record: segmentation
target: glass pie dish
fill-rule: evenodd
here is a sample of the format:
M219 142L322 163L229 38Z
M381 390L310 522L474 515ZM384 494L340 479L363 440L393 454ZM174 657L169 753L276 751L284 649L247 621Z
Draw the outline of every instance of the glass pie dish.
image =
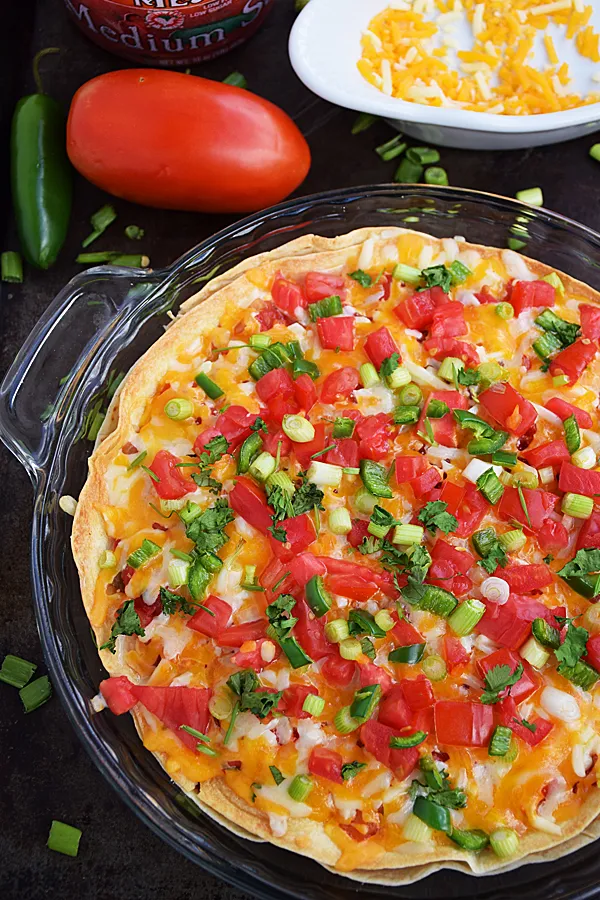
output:
M105 267L92 269L70 282L47 310L19 353L0 388L0 437L26 468L35 490L32 548L33 597L40 636L52 681L73 725L97 766L141 819L170 844L214 874L260 897L345 900L359 892L366 898L467 897L504 898L517 889L522 900L596 896L600 864L589 832L559 849L573 852L553 863L537 861L534 855L526 865L496 876L478 878L477 887L463 871L419 870L417 877L430 876L403 888L373 881L361 886L302 857L229 831L193 805L143 747L129 718L95 713L91 702L104 675L79 594L79 583L69 544L71 520L58 507L62 494L77 496L84 482L92 443L85 436L106 407L119 377L157 340L173 312L213 276L248 258L310 232L333 237L363 226L406 226L440 237L460 236L473 243L504 247L509 239L523 243L523 252L600 290L600 234L553 213L483 193L449 188L382 186L330 192L294 200L240 221L199 245L166 270L152 272Z

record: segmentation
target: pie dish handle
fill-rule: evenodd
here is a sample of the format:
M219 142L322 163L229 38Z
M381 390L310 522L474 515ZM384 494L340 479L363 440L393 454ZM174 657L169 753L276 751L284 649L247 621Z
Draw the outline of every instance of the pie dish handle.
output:
M35 484L49 459L52 447L63 423L66 412L81 386L90 380L90 367L102 369L102 363L114 341L110 337L122 331L119 324L145 308L149 295L153 294L166 273L111 267L95 267L71 280L50 305L30 333L0 385L0 438L22 464Z

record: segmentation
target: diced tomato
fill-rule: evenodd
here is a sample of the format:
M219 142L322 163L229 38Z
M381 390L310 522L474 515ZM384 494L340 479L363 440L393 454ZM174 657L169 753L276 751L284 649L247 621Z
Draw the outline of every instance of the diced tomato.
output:
M522 702L537 690L539 683L532 667L515 652L507 649L501 649L480 660L478 664L482 677L492 668L499 665L507 665L513 673L519 664L523 665L523 673L521 677L510 689L509 695L515 701Z
M413 679L403 679L400 684L404 698L412 710L417 711L432 706L435 701L431 682L425 676L421 675Z
M587 654L584 661L586 662L595 669L600 672L600 634L597 634L590 637L587 642L586 647Z
M245 440L251 433L251 427L254 423L257 417L255 413L249 413L244 407L236 405L231 405L217 418L216 426L220 432L227 440L229 444L228 452L231 452Z
M126 676L118 676L108 678L100 683L99 688L111 712L116 715L120 715L130 710L137 703L137 699L132 690L133 685Z
M310 717L309 713L303 711L302 706L307 696L319 694L317 688L311 685L292 684L283 691L282 699L278 708L287 716L292 718L305 719Z
M465 666L470 660L470 653L464 647L459 639L449 635L444 635L444 655L448 671L452 672L454 669Z
M570 461L570 454L564 440L560 439L540 444L534 448L529 449L522 454L525 458L529 465L537 469L560 464L565 461Z
M512 284L512 288L508 301L513 307L517 317L523 310L542 306L551 307L555 305L555 288L547 282L540 280L535 280L531 281L516 281Z
M569 462L564 462L561 467L559 478L559 490L566 492L571 492L592 497L600 493L600 472L593 470L586 470L578 467Z
M353 680L356 670L356 663L351 660L347 660L341 657L338 653L334 653L325 660L321 669L321 673L328 683L332 683L340 687L347 687Z
M378 761L392 769L400 781L406 778L415 767L420 754L417 748L410 748L403 750L394 750L390 748L390 738L398 734L395 730L377 721L371 719L362 726L360 733L360 737L365 749L375 757Z
M342 301L346 296L346 282L344 277L318 272L310 272L306 274L304 287L308 302L313 303L330 296L339 296Z
M307 469L312 461L311 456L315 453L319 452L325 448L325 424L322 422L317 422L314 426L315 435L311 441L302 443L298 442L292 442L292 448L295 456L302 469Z
M384 326L374 332L370 333L365 341L364 348L366 353L377 370L379 370L384 360L390 357L395 353L399 354L399 350L391 334L387 328Z
M379 434L383 434L388 435L392 421L391 416L385 413L378 413L380 414L366 416L362 417L356 424L353 437L361 441L370 439Z
M325 563L330 578L336 576L340 576L350 582L354 581L371 582L390 597L394 598L398 595L393 585L393 578L391 573L375 570L365 566L349 561L341 560L331 557L317 557ZM351 597L350 592L345 595Z
M424 457L420 455L410 456L406 455L396 456L395 463L395 472L397 484L404 484L421 475L426 471L428 465Z
M499 644L513 650L518 649L530 635L532 618L528 617L528 610L514 596L510 596L508 601L503 606L486 602L486 612L476 627L479 632Z
M188 627L205 635L216 639L224 632L231 617L232 611L230 604L219 598L213 595L210 595L203 603L204 609L199 609L187 622ZM207 610L211 610L210 614Z
M292 319L296 320L297 317L295 311L298 308L304 308L308 305L308 300L301 287L293 282L286 279L281 276L277 276L271 290L271 295L276 306Z
M442 306L437 307L433 315L433 321L430 330L430 337L435 338L451 338L466 335L468 330L464 317L464 307L459 301L450 301Z
M213 439L221 434L220 429L214 425L207 428L198 435L194 443L194 451L199 455L204 449L207 443L208 443Z
M280 455L282 459L290 455L292 445L290 440L279 426L278 422L269 422L269 434L260 433L263 440L263 450L276 457L279 444L281 444ZM266 410L261 410L261 417L265 420L269 419L270 413Z
M314 662L331 654L331 644L327 641L322 621L316 618L303 599L299 599L293 609L293 615L299 619L294 628L294 635L303 649Z
M317 400L317 392L314 383L308 374L303 373L295 380L294 385L295 400L302 411L308 413Z
M435 467L431 466L421 475L413 479L409 482L414 494L417 499L421 499L427 496L431 490L435 488L437 484L441 481L441 475L439 470Z
M352 351L354 347L354 316L333 316L335 317L322 318L317 321L317 326L318 334L321 345L324 349L330 349L334 350L338 348L342 351Z
M389 692L380 704L378 716L379 722L396 730L400 730L411 724L413 717L413 710L409 705L404 695L401 683L393 686Z
M429 418L435 440L442 446L457 447L457 436L456 423L451 411L439 418ZM456 409L467 409L469 404L466 398L456 391L432 391L422 410L417 427L418 432L425 433L425 426L424 421L427 416L429 404L433 400L439 400L447 404L451 410Z
M334 575L328 575L328 583L330 590L334 593L359 602L363 602L371 598L379 589L378 585L375 581L358 576Z
M435 727L434 706L421 709L414 713L413 721L411 726L414 731L423 731L427 734L435 738Z
M564 420L573 414L578 424L581 428L592 428L593 424L593 420L589 413L570 403L558 397L554 397L546 401L545 405L548 410L552 412L564 421Z
M361 440L359 446L359 455L361 459L368 459L380 461L386 458L392 449L390 437L382 432L378 432L370 438Z
M465 486L461 504L455 515L458 523L454 534L458 537L468 537L477 529L481 521L489 508L487 502L481 493L477 489L475 485L469 482ZM441 499L444 499L442 489L442 495Z
M309 757L308 764L309 772L313 775L324 778L335 783L343 784L342 771L343 758L340 754L325 747L314 747Z
M432 560L445 560L450 562L453 566L455 575L457 573L465 575L475 563L475 558L473 554L467 550L460 548L454 546L444 539L438 538L431 552Z
M549 372L552 377L563 375L568 377L570 386L575 384L587 367L593 360L596 354L598 348L596 344L585 338L576 341L558 353L549 365Z
M447 504L447 512L455 516L461 507L465 491L464 486L460 486L446 478L443 484L439 500Z
M578 536L576 548L578 550L584 548L600 548L600 512L594 511L588 520L584 520Z
M256 313L256 319L259 323L261 332L268 331L276 324L287 324L288 320L286 316L279 310L275 304L271 303L265 303L259 312Z
M272 523L272 510L267 504L262 491L247 477L239 476L235 485L229 494L229 503L234 512L263 534L268 534L268 529Z
M552 573L549 568L544 562L539 564L521 565L513 564L496 570L495 575L506 581L513 593L521 594L530 593L534 591L540 591L544 588L550 586L553 582L553 578Z
M291 567L273 556L259 577L260 583L266 590L266 597L267 603L271 603L279 594L284 593L292 594L296 599L302 594L302 588L289 573L291 572ZM276 593L272 592L275 586L277 586Z
M324 456L324 461L329 464L345 467L351 467L356 468L359 464L359 451L358 444L352 438L346 438L334 442L336 446Z
M180 729L180 725L187 725L194 729L206 734L210 723L208 704L212 693L210 689L185 686L167 687L133 685L132 692L138 700L185 744L192 749L196 749L198 739Z
M394 610L391 615L395 622L394 628L391 630L391 634L396 642L398 646L408 646L414 644L424 643L425 640L418 630L405 618L400 619Z
M522 724L522 716L519 715L515 701L512 697L508 697L495 706L495 711L499 724L510 727L514 734L518 736L530 746L535 746L545 739L554 727L552 722L538 717L529 720L530 724L536 728L533 731Z
M355 548L361 544L364 538L368 536L369 532L368 533L369 520L364 520L354 519L352 522L352 528L350 532L347 536L348 543Z
M145 603L142 597L137 597L134 602L134 609L140 620L141 627L146 628L154 618L162 613L162 604L159 596L151 605Z
M291 399L294 395L294 383L288 371L284 368L278 368L268 372L256 382L256 391L260 399L265 403L270 406L271 402L277 398L284 399Z
M451 337L437 337L426 340L423 345L429 355L439 361L449 356L458 358L465 363L466 367L474 367L478 366L480 362L479 355L476 349L472 344L457 340Z
M558 496L540 489L522 489L523 500L527 510L527 515L523 509L519 493L517 488L506 487L497 509L499 516L506 521L516 521L525 528L536 532L544 523L558 502ZM561 471L566 464L564 462ZM582 473L584 470L577 469Z
M159 450L155 456L152 465L149 467L159 480L152 479L152 485L161 499L180 499L190 492L195 490L195 484L182 476L181 469L176 466L182 461L167 450Z
M502 428L517 436L522 436L531 429L537 418L536 410L532 403L524 398L506 381L493 384L479 395L479 401L496 421L500 424Z
M304 587L311 578L315 576L324 576L327 570L323 562L310 553L301 553L292 560L287 567L297 584Z
M490 289L488 285L483 285L480 292L474 292L475 297L479 300L480 304L498 303L498 298L494 296Z
M246 650L242 644L241 649L231 657L231 661L240 668L244 669L249 668L256 672L260 672L267 667L273 662L278 659L281 654L281 649L278 644L265 638L246 642ZM272 652L272 647L275 647L274 656L267 661L264 660L262 654L262 648L265 643L270 644L269 652Z
M306 513L301 515L289 518L280 522L278 526L285 530L287 539L284 543L269 535L269 540L273 554L284 562L288 562L308 548L316 539L316 532L312 521Z
M286 415L296 415L300 413L300 407L294 398L275 396L269 403L269 417L275 422L280 425Z
M453 577L450 583L451 585L450 590L457 596L462 597L466 593L471 591L473 584L472 580L468 576L462 575L458 575Z
M600 307L585 304L581 304L579 308L581 327L581 332L583 337L593 341L600 339Z
M537 536L540 547L544 553L554 552L566 548L569 542L569 535L563 523L547 520L537 532Z
M347 399L353 391L357 389L360 383L359 373L355 368L348 366L335 370L326 377L322 385L321 396L321 402L325 404L330 404L340 399Z
M480 703L442 700L437 702L434 708L436 735L438 743L458 746L487 746L494 725L492 706Z
M373 663L360 664L360 683L361 687L376 684L380 685L383 696L387 695L394 685L392 677L385 669Z
M394 308L394 312L399 319L405 324L407 328L422 331L428 327L433 320L433 314L436 307L429 290L424 290L411 295Z
M265 637L268 621L263 618L252 621L232 626L217 634L216 642L221 646L238 647L248 641L257 641Z

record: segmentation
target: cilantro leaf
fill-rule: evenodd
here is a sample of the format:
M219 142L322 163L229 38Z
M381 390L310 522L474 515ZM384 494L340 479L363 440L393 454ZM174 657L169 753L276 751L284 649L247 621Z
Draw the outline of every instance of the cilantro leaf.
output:
M457 385L470 386L478 384L481 380L481 376L478 370L474 369L468 369L461 368L455 371L455 377Z
M294 516L294 512L291 499L288 492L278 485L275 485L271 487L267 487L267 498L269 505L273 508L274 514L272 518L274 523L279 522Z
M486 673L484 679L486 690L481 696L481 702L485 704L495 704L510 694L510 688L520 680L524 670L523 666L520 662L513 671L509 665L505 664L494 666ZM503 691L507 691L507 693L500 696Z
M198 487L208 487L213 494L218 494L222 491L223 484L210 476L209 472L201 472L199 473L192 473L192 478Z
M388 530L398 523L397 521L390 512L378 505L377 504L374 508L370 518L370 523L378 527L384 527Z
M263 419L259 415L249 429L253 432L263 431L264 433L268 433L268 428L266 424Z
M275 524L268 527L268 530L272 535L274 539L282 543L287 543L287 534L284 528ZM275 518L273 522L276 522Z
M558 575L564 578L568 577L600 572L600 549L582 549L577 552L574 558L558 571Z
M575 666L585 651L589 633L585 628L576 626L569 620L564 641L555 652L555 655L560 664L557 671L561 674L561 666L570 667Z
M425 283L425 289L439 286L447 294L452 285L452 274L443 264L437 266L429 267L422 270L421 275Z
M486 544L485 551L485 556L478 561L478 564L482 566L488 573L492 574L498 566L505 567L509 561L508 557L504 548L498 539L496 539Z
M357 548L360 553L364 555L368 555L377 552L383 548L383 540L372 535L366 535L358 546Z
M440 806L452 809L461 809L466 807L467 803L467 797L465 792L460 789L449 789L447 790L433 791L428 794L428 799Z
M109 639L99 649L105 649L114 654L116 651L116 640L117 636L122 635L130 636L135 634L141 637L145 636L145 631L141 626L141 622L139 616L134 607L134 600L127 600L119 609L116 614L116 620L112 627Z
M324 510L322 503L324 492L319 489L316 485L309 481L304 474L301 474L302 482L292 499L293 515L297 516L307 512L312 511L315 507L320 510Z
M277 706L282 696L282 692L271 693L263 690L259 690L261 686L259 680L253 670L245 669L233 674L226 682L229 688L240 698L239 703L240 711L248 710L260 718L264 718Z
M458 522L455 516L446 512L448 503L438 500L429 502L419 511L417 518L430 532L435 533L436 527L446 534L455 530L458 526Z
M291 612L297 602L291 594L282 594L266 608L266 614L271 626L273 627L279 640L287 637L297 622L297 618L291 616Z
M520 719L513 717L514 722L521 725L526 728L533 733L535 733L537 729L537 725L535 723L531 723L525 719Z
M366 767L367 763L356 761L351 762L343 764L341 770L341 774L344 781L349 780L353 778L357 775L359 771Z
M372 286L373 280L371 276L367 273L360 269L359 269L350 274L350 277L356 281L364 288L368 288Z
M198 605L190 603L186 598L161 586L159 594L163 612L169 615L173 615L179 608L184 615L192 615L197 611Z
M210 551L214 552L224 545L229 539L223 529L235 519L234 514L225 498L221 498L216 501L214 506L207 509L199 516L193 519L186 527L186 536L196 544L196 549L198 553Z
M384 378L389 378L392 374L400 365L400 358L399 353L395 352L392 355L383 360L380 369L380 375Z

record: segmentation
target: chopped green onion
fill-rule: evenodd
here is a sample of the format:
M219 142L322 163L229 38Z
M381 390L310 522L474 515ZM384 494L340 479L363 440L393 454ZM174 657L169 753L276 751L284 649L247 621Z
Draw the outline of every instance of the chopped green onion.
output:
M558 672L569 681L586 691L590 691L600 677L599 673L589 665L581 660L578 660L574 666L568 666L561 662Z
M411 812L404 823L403 830L403 834L406 840L418 843L423 843L431 841L431 829L420 819Z
M390 652L388 657L389 661L393 663L416 664L422 659L425 648L424 642L419 644L415 644L399 647Z
M436 149L427 147L411 147L406 154L407 159L414 163L422 165L434 164L440 161L440 154Z
M376 497L385 498L392 498L393 494L387 483L387 472L385 468L379 464L369 459L362 459L360 462L360 472L363 483L368 492Z
M563 513L574 518L581 519L588 519L592 514L594 506L593 498L569 492L562 497L561 509Z
M465 264L458 260L454 260L448 268L452 277L452 283L455 285L463 284L473 273Z
M349 631L348 620L340 618L327 623L325 626L325 633L328 640L333 643L340 643L349 638Z
M168 576L170 588L176 588L187 584L189 573L190 563L179 559L172 559L168 565Z
M527 661L532 666L537 669L541 669L548 661L550 655L533 635L526 642L519 650L521 657Z
M380 609L374 616L374 620L377 626L386 633L394 628L396 623L387 609Z
M147 455L147 451L144 450L131 461L127 467L127 472L132 470L141 464Z
M127 565L135 569L139 568L162 551L162 548L151 540L144 539L140 547L129 555L127 559Z
M421 270L398 262L395 266L392 272L392 276L394 280L398 280L411 285L417 285L421 282L422 278Z
M494 728L488 748L488 756L505 757L509 750L511 745L512 735L512 730L506 726L499 725Z
M515 195L518 200L533 206L539 207L543 206L543 194L541 188L537 187L532 188L519 191Z
M596 455L593 449L589 446L578 449L571 457L571 462L578 467L584 469L591 469L595 467L597 463Z
M296 802L303 802L309 795L313 787L313 783L310 777L306 775L296 775L289 786L288 791L289 796Z
M210 698L208 706L210 714L215 718L219 720L228 719L232 714L234 706L230 695L227 689L215 692Z
M192 402L184 398L175 398L170 400L165 404L164 411L168 418L178 421L181 421L188 418L193 414L194 408Z
M272 342L272 338L268 335L259 333L250 336L249 341L249 345L251 349L257 350L261 351L266 349Z
M596 143L591 147L589 151L589 155L596 161L600 161L600 144Z
M265 451L259 454L259 456L253 461L249 467L249 474L258 481L264 482L275 472L276 466L276 461L274 457Z
M377 498L372 494L363 486L357 492L354 497L354 503L357 511L363 514L371 515L377 503Z
M519 847L519 838L517 834L514 830L506 828L500 828L491 833L490 838L490 845L495 854L503 860L515 855Z
M477 367L477 371L480 375L481 381L490 384L502 379L504 375L504 369L496 362L485 362L487 363L482 363Z
M129 239L136 240L140 240L144 237L145 233L144 229L136 225L128 225L124 230L125 235Z
M389 745L391 749L403 749L415 747L424 742L428 738L428 733L423 731L417 731L411 735L401 736L393 736L390 738Z
M553 384L556 387L562 387L569 384L569 377L565 375L557 375L552 378Z
M451 357L446 357L441 364L437 374L439 378L448 382L453 383L457 379L458 373L464 369L464 364L460 359Z
M400 392L398 396L398 401L401 406L411 407L418 406L422 403L423 395L421 388L415 384L408 384Z
M238 71L234 71L224 78L222 83L244 89L247 88L247 81L244 75Z
M224 738L223 743L226 747L230 739L233 732L234 726L238 716L240 710L240 706L239 701L236 701L231 711L231 716L227 730ZM227 718L225 715L223 718Z
M399 156L403 153L407 146L406 142L402 140L402 135L398 134L393 138L382 145L375 148L375 152L380 156L383 161L389 161Z
M283 432L295 443L307 443L313 440L315 435L315 429L311 422L302 416L294 414L288 414L283 416L282 425Z
M82 243L82 247L86 248L94 241L116 220L117 216L115 209L110 204L105 205L92 215L90 220L93 231Z
M186 725L180 725L179 728L197 739L206 743L210 742L210 737L202 732L197 730L190 726Z
M398 183L415 184L420 182L423 174L423 166L407 158L403 158L394 175L394 182Z
M424 536L424 527L415 525L405 524L400 524L395 527L393 539L394 544L406 545L410 546L410 545L422 543Z
M410 372L403 366L398 366L387 378L387 383L390 388L394 390L407 386L411 380Z
M218 399L224 395L224 391L211 379L204 373L200 373L196 376L195 380L197 384L207 395L210 399L214 400Z
M353 419L345 417L339 417L334 420L333 434L333 438L338 439L348 438L352 436L355 427L355 423Z
M517 552L525 546L527 539L522 529L514 529L499 535L498 534L498 539L503 548L508 552Z
M335 488L340 486L342 478L342 471L341 467L313 459L307 471L307 477L309 481L320 487L328 486Z
M202 753L210 757L216 757L220 754L217 751L201 743L196 744L196 751Z
M478 477L476 484L477 488L491 505L496 505L501 498L504 492L504 487L495 472L490 468Z
M506 302L499 302L495 307L495 312L501 319L508 320L512 319L514 316L514 308L510 303Z
M581 447L581 436L580 429L574 414L564 420L563 424L565 436L565 440L569 454L573 454Z
M83 832L77 828L53 819L47 842L47 847L51 850L73 857L78 855L79 844Z
M350 637L340 642L339 647L339 651L342 658L349 660L356 660L362 655L362 649L360 641L355 638Z
M447 186L449 185L449 181L447 173L444 168L436 166L430 166L425 169L424 178L425 183L430 185Z
M469 852L479 852L484 849L489 845L489 837L485 832L479 829L467 830L457 829L453 827L449 836L451 840L463 849Z
M307 695L303 703L302 708L303 711L317 717L321 715L325 707L325 700L320 696L311 693Z
M0 669L0 681L19 689L24 687L30 680L37 667L37 665L9 653L5 658Z
M336 535L344 535L349 533L352 529L352 524L349 511L345 508L338 508L330 512L328 522L330 531Z
M423 672L431 681L435 682L443 680L447 674L447 667L443 658L437 655L433 654L424 659L421 666Z
M370 363L365 363L360 366L359 374L363 387L367 389L372 387L380 382L379 376L374 366Z
M452 830L452 824L449 810L445 807L441 806L422 796L418 796L415 800L413 808L413 814L431 828L450 834Z
M468 599L458 606L448 619L448 624L454 633L462 637L471 633L486 611L486 606L480 601L476 599Z
M272 489L275 487L279 487L290 498L294 496L295 490L294 485L287 473L279 471L270 475L267 480L266 483L267 488Z
M511 468L517 465L517 454L512 452L499 450L492 454L492 464Z
M38 708L50 699L52 692L51 685L48 676L42 676L34 681L30 682L20 689L19 694L24 706L26 714Z
M1 280L7 283L23 283L23 266L21 257L19 253L15 251L6 251L1 254L0 260Z
M312 322L317 322L318 319L340 315L343 310L340 296L333 295L324 298L314 303L310 303L307 308L309 316Z
M542 280L548 283L555 288L556 291L564 296L565 289L562 281L556 272L552 272L545 276L543 276Z
M351 134L355 135L365 131L368 129L377 121L378 117L368 113L360 113L355 120L351 130ZM303 8L306 5L308 1L300 0Z
M100 569L112 569L116 567L117 561L115 554L111 551L106 550L101 553L98 562Z

